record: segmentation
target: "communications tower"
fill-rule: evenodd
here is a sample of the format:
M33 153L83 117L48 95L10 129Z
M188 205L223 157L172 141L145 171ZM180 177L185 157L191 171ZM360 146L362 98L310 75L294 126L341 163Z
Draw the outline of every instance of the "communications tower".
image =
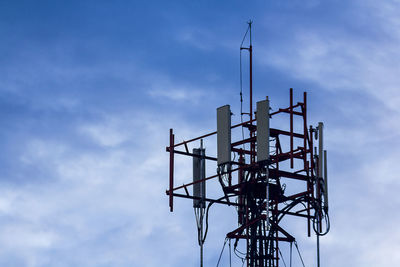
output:
M169 189L165 192L169 197L169 208L173 211L174 197L192 199L197 221L201 260L200 266L203 266L203 246L208 228L208 212L212 204L236 206L238 227L227 232L226 238L234 242L234 248L241 242L245 242L246 246L244 261L248 267L278 267L282 256L278 246L283 241L297 246L297 242L290 229L286 229L281 222L284 217L294 217L305 218L307 225L306 230L309 237L313 231L317 237L317 266L320 267L319 239L329 231L328 200L327 153L323 145L323 123L319 122L315 127L307 125L307 93L303 92L303 100L295 102L293 98L293 89L289 90L289 102L287 107L272 111L268 97L257 102L253 111L252 89L252 61L251 20L248 27L250 43L248 47L243 47L243 41L240 49L249 51L250 70L249 89L249 112L241 112L241 116L249 117L234 126L231 122L231 110L229 104L216 109L216 131L179 143L175 143L175 133L170 128L170 144L165 148L169 155ZM180 186L174 187L174 160L176 155L193 157L193 179ZM212 180L218 180L221 190L220 197L209 197L206 193L206 184ZM217 138L217 155L208 155L205 148L208 138L213 138ZM216 162L217 172L208 176L206 175L206 162ZM286 188L290 181L298 181L303 185L292 188ZM241 138L232 139L232 131L242 130ZM281 120L289 122L286 128L275 127ZM204 217L207 221L204 228Z

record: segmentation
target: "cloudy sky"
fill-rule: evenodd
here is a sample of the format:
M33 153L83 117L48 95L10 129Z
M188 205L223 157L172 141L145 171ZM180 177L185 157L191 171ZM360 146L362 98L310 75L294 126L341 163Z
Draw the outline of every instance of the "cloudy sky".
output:
M400 265L399 197L400 147L400 2L396 0L329 0L199 1L12 1L2 0L0 4L0 205L0 266L197 266L198 260L195 222L190 200L176 200L174 213L169 213L166 190L168 182L168 156L165 151L169 128L175 128L176 140L188 139L215 129L215 107L231 103L233 113L239 114L239 47L249 19L253 19L254 71L254 100L270 96L272 109L288 106L288 89L293 86L297 100L305 89L309 95L309 123L325 122L325 140L329 155L331 232L321 239L322 266L374 266L391 267ZM205 246L205 266L215 266L224 241L224 235L235 227L234 209L213 207L210 213L211 227ZM315 266L315 238L306 238L304 223L293 225L306 266ZM181 160L176 168L177 183L190 180L190 164ZM226 267L229 256L226 249L221 260ZM234 258L235 266L241 266L240 260ZM215 151L212 145L206 145L209 152Z

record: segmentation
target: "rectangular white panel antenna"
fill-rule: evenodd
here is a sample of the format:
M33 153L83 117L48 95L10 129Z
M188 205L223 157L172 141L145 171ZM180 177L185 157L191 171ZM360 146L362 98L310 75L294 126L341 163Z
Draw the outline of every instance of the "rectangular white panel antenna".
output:
M269 149L269 138L270 134L269 119L269 99L257 102L257 111L256 115L257 121L257 162L264 162L268 160L270 152Z
M217 108L217 161L218 165L226 164L231 162L231 113L229 104L221 107Z

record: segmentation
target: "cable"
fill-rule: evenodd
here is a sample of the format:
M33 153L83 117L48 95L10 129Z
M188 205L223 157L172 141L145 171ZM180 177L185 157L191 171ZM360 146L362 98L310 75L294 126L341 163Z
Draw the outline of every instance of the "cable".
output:
M231 239L229 239L229 257L230 267L232 266L231 255Z
M227 237L224 242L224 244L219 257L218 261L216 266L218 267L222 256L222 254L224 250L226 243L228 239Z
M314 200L311 204L315 210L314 216L312 220L313 222L313 229L316 234L320 236L324 236L325 235L329 232L330 228L330 221L329 214L328 214L322 209L320 209L320 205L315 201ZM293 208L298 204L302 204L304 207L304 203L301 201L306 201L306 197L301 197L299 198L294 200L284 208L282 209L282 213L278 219L278 223L281 221L285 214L285 212L287 212ZM316 229L318 229L317 225L320 220L319 216L318 215L319 211L323 213L323 217L325 220L327 227L325 231L321 233Z
M305 197L300 197L300 198L293 200L292 203L288 204L285 208L282 209L282 213L283 212L278 219L278 223L280 222L285 214L285 212L289 211L291 209L297 205L297 204L301 203L301 201L305 200Z
M283 262L285 267L287 267L286 262L285 264L284 258L280 249L278 248L279 253L281 256L281 258Z
M296 241L294 241L294 243L298 252L300 258L303 265L303 267L305 267L305 265L300 252Z
M320 219L318 214L319 209L316 209L314 214L313 223L313 229L316 234L320 236L323 236L327 234L330 230L330 221L329 214L324 211L324 209L320 209L322 215ZM324 232L319 232L318 229L318 223L320 223L322 218L324 218L326 224L326 228Z
M247 34L250 28L250 25L249 25L243 38L240 46L241 48L243 44L246 36L247 36Z
M292 267L292 246L293 242L290 242L290 267Z
M237 252L241 253L243 256L247 256L245 254L239 251L234 247L234 250L233 250L235 254L242 262L242 264L245 260L246 259L237 254Z
M195 208L193 209L194 211L196 222L196 223L198 234L198 242L201 247L202 238L201 235L200 231L201 233L200 221L199 223L200 218L197 218L200 216L198 216L196 211L198 210Z
M204 243L207 236L208 230L208 216L209 210L212 204L213 204L217 201L219 201L225 198L228 198L234 196L232 195L228 195L224 196L216 200L210 201L207 207L206 212L206 227L204 235L202 242Z
M313 222L313 229L316 234L320 236L324 236L325 235L329 232L330 228L330 221L329 214L324 211L324 209L320 209L320 206L317 201L313 201L314 202L311 202L312 206L315 210L314 216L312 220ZM284 208L282 209L282 213L278 219L278 223L281 221L285 214L285 212L287 212L293 208L298 204L302 204L304 206L305 204L301 201L305 201L307 200L306 196L305 196L294 200ZM318 229L317 225L321 218L324 217L327 227L325 231L321 233L316 229ZM322 212L323 215L320 219L317 213Z
M240 251L235 247L234 250L244 256L246 256L246 253L244 253Z

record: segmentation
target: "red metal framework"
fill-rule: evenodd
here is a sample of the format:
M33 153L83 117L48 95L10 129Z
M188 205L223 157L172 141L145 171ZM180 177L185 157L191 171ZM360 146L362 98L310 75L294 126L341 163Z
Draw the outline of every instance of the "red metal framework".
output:
M200 180L174 187L174 158L176 154L194 157L200 156L189 152L188 146L198 140L205 140L218 132L212 132L190 140L175 144L173 129L170 130L170 144L166 149L170 156L170 167L169 188L166 192L169 197L170 210L173 211L173 198L178 197L201 200L208 204L216 203L233 206L237 206L239 227L227 233L227 238L235 240L235 247L240 239L245 239L247 246L246 260L248 266L279 266L279 257L278 250L280 242L294 242L295 238L291 235L289 230L283 228L280 223L284 215L305 218L307 222L307 232L310 237L312 225L318 236L324 234L322 228L322 218L327 217L327 206L324 199L324 185L321 173L318 169L318 155L314 155L313 135L316 131L314 127L307 128L307 95L304 91L302 102L293 103L293 90L290 88L290 106L270 113L272 123L278 115L289 114L289 131L270 127L270 146L273 147L269 162L262 164L256 162L256 118L245 122L231 126L231 129L242 127L247 128L249 132L249 137L231 143L231 151L238 154L238 161L231 161L232 167L228 174L229 182L221 182L221 174L215 174ZM189 193L191 185L216 178L220 180L223 194L218 198L197 197ZM303 190L286 196L282 185L286 180L295 180L304 182ZM296 121L301 123L302 127L295 133L294 126ZM210 161L217 161L216 157L205 155L204 159ZM284 143L289 143L289 148L285 150ZM246 149L243 145L250 148Z

